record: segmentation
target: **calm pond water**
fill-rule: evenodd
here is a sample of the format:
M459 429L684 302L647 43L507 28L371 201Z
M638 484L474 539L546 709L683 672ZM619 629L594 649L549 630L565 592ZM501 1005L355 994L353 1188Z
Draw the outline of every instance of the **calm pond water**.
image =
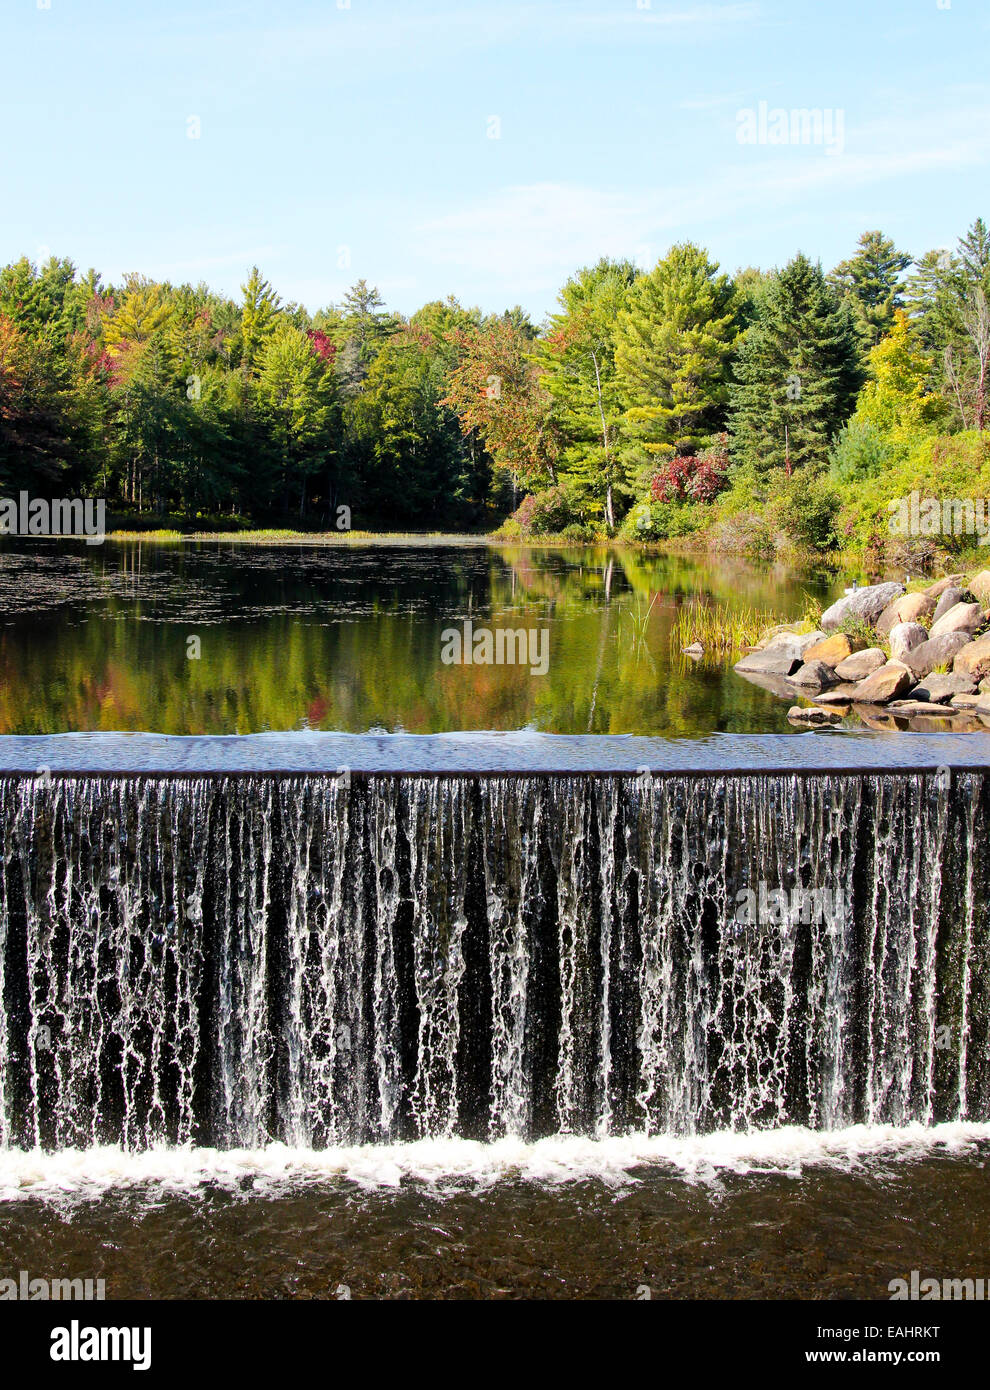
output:
M719 664L694 664L671 643L671 626L679 607L694 602L770 609L789 619L801 613L807 593L826 600L842 590L841 582L827 576L699 558L649 556L627 550L492 548L482 543L276 546L230 542L112 542L93 548L77 543L7 541L0 548L0 735L106 730L231 734L309 728L352 732L540 729L552 733L641 734L689 738L716 732L788 732L785 702ZM546 630L547 673L535 675L528 665L443 664L442 632L467 620L477 627Z

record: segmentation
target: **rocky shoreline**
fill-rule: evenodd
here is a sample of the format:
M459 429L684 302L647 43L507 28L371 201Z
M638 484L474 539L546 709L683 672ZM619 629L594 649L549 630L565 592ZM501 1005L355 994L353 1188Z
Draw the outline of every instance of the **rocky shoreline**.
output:
M835 724L852 716L870 728L984 730L990 726L990 569L968 578L960 574L948 576L919 591L909 592L898 582L851 589L821 615L818 628L806 633L801 622L772 628L734 666L737 673L788 700L801 699L788 710L788 721L803 726Z

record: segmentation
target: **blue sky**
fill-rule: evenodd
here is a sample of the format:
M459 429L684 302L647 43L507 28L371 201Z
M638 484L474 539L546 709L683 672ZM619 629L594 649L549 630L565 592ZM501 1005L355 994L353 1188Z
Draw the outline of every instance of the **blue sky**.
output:
M113 278L130 269L235 293L255 261L283 295L317 309L364 276L403 312L448 293L490 311L521 302L539 321L572 270L607 253L651 264L676 240L699 240L725 268L780 264L800 248L829 267L852 250L859 232L878 225L912 254L951 244L977 215L988 216L990 6L979 0L829 0L709 4L670 0L268 0L34 0L1 0L0 49L3 53L0 261L55 252ZM833 114L833 144L740 144L740 114L761 104Z

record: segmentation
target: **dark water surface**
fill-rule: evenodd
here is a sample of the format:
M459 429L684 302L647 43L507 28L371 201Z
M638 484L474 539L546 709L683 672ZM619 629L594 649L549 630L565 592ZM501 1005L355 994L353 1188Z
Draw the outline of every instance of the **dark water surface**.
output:
M445 1193L410 1181L393 1190L364 1191L342 1182L275 1195L253 1192L206 1191L200 1196L120 1194L69 1208L27 1199L0 1209L0 1277L16 1277L20 1269L40 1277L104 1277L107 1298L334 1298L448 1298L631 1299L644 1296L679 1299L887 1299L889 1282L919 1269L922 1278L990 1278L990 1153L962 1158L947 1156L836 1169L806 1169L799 1178L774 1173L723 1176L713 1185L642 1169L636 1182L618 1189L594 1179L549 1187L511 1179L483 1189L451 1186Z
M670 640L677 609L688 603L731 605L798 617L809 594L826 601L843 587L831 577L731 562L591 549L527 549L468 544L270 545L230 542L112 542L96 548L70 542L7 540L0 547L0 735L103 730L146 730L177 734L229 734L309 728L350 732L536 729L559 734L617 733L690 738L716 732L787 732L786 707L779 697L733 674L726 664L692 664ZM443 665L441 632L468 619L477 626L548 629L548 670L543 676L522 665ZM199 657L190 659L190 638L199 638Z

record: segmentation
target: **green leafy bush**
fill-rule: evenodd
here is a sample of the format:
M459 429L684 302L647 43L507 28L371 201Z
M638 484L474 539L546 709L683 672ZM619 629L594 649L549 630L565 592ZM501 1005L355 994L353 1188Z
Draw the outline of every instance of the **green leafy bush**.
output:
M526 496L514 515L523 536L537 536L559 534L569 525L580 521L575 505L568 492L560 485Z
M842 503L838 492L827 478L808 476L808 470L804 470L779 480L773 489L768 503L767 514L771 525L797 547L824 550L834 548L837 542L836 521Z

